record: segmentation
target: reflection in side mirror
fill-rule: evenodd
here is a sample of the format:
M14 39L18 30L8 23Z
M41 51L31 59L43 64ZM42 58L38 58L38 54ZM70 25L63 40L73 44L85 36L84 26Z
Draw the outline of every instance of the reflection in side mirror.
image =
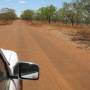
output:
M14 71L14 75L18 75L20 79L34 80L38 80L39 78L39 66L36 64L35 64L28 62L20 62L15 66Z
M37 80L39 77L39 69L38 65L29 63L20 63L19 66L19 75L21 79L28 79Z

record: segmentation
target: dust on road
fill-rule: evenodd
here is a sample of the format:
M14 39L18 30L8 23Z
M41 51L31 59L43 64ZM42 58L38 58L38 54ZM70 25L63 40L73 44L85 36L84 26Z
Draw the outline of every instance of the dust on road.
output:
M45 25L43 26L35 27L31 25L27 24L22 21L18 20L20 21L15 21L12 25L0 26L0 46L1 48L10 49L15 51L18 53L20 60L25 60L35 62L39 64L40 66L40 79L37 81L28 81L26 80L22 83L24 83L23 90L90 90L90 54L87 52L83 50L81 50L77 48L70 42L66 39L62 37L64 36L61 34L59 40L55 38L55 36L49 31Z

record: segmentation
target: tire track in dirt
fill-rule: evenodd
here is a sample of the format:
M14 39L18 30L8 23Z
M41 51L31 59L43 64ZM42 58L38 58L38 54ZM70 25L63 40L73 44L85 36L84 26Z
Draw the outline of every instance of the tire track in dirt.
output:
M41 70L40 74L40 78L41 77L39 81L37 81L37 83L33 81L29 82L31 81L24 81L24 89L30 90L29 89L33 90L37 89L38 90L50 90L48 89L57 90L61 90L59 89L64 90L72 90L71 87L70 88L68 84L64 79L63 77L62 79L63 76L59 74L55 67L53 65L50 61L46 55L37 43L30 34L29 32L28 34L28 28L24 27L27 29L25 30L24 30L20 33L23 35L21 35L23 39L25 44L24 46L27 45L28 50L27 50L30 56L32 56L32 60L30 60L36 62L40 64L40 72ZM23 54L22 57L25 58L24 56L25 56L23 52ZM27 87L29 86L31 85L31 87ZM26 59L28 57L27 55ZM29 61L28 59L27 61Z

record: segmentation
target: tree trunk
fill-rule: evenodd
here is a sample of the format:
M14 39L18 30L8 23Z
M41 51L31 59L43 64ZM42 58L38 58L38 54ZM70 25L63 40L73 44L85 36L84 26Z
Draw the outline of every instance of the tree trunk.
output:
M74 24L74 19L72 15L71 19L72 27Z
M48 16L48 22L50 25L51 21L51 16Z

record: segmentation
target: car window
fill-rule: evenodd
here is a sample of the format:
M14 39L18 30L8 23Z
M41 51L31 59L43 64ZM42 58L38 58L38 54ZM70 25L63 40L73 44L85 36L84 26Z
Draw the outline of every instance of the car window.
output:
M0 90L6 90L7 80L7 74L5 66L3 61L1 57L0 58ZM8 89L7 88L7 90L8 90Z

